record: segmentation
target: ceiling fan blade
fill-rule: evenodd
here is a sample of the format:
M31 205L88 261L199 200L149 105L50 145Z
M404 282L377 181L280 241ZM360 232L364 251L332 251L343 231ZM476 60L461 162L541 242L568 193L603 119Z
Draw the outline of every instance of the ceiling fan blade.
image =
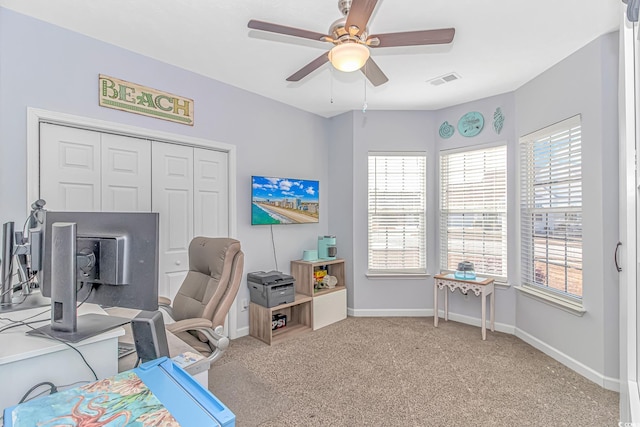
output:
M402 32L372 35L367 39L377 39L381 42L376 46L371 44L371 47L388 47L411 46L437 44L444 44L449 43L453 40L455 33L455 28L446 28L442 29Z
M371 57L369 58L363 67L360 69L367 78L374 86L378 86L386 83L389 79L382 71L379 67Z
M290 76L285 80L289 81L296 82L301 80L309 74L317 69L324 64L329 61L328 54L330 52L325 52L320 56L306 65L302 68Z
M348 30L352 26L358 27L359 31L356 35L360 35L366 29L369 20L377 3L378 0L353 0L346 20L345 27Z
M255 20L251 20L247 23L249 28L259 30L276 33L298 37L321 41L325 37L329 37L327 35L310 31L261 21Z

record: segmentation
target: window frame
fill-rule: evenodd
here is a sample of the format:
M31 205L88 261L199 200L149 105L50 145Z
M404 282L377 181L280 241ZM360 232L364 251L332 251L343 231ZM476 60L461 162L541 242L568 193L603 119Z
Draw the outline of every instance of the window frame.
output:
M583 220L584 198L583 188L584 176L582 172L584 166L583 157L584 151L582 141L582 118L580 113L527 134L520 137L518 144L518 203L519 211L518 215L519 251L520 266L518 274L522 289L529 293L548 298L552 301L560 301L572 310L583 313L582 304L584 293L584 260L583 256L584 238L584 227ZM524 157L525 153L531 152L527 145L557 136L567 132L569 150L572 143L576 141L579 146L579 187L580 201L579 206L533 208L525 206L525 198L532 197L534 185L531 181L525 184L525 176L532 172L526 168ZM530 279L535 276L535 246L525 247L526 242L535 239L534 232L528 233L524 231L528 224L531 229L536 221L524 219L531 214L547 215L552 214L565 214L565 220L576 214L580 217L579 226L580 233L578 238L574 237L574 241L579 241L580 258L579 263L581 295L575 294L568 291L568 282L565 278L564 291L551 286L539 283ZM569 262L565 253L564 262L565 277L568 275ZM525 259L530 254L534 256L534 260L530 262ZM572 181L576 181L578 177L572 176ZM572 136L573 133L578 133L579 137ZM575 131L579 127L579 133ZM549 251L547 242L547 252ZM528 191L525 185L529 187Z
M508 170L509 149L507 141L502 140L486 144L480 144L444 150L440 150L438 175L439 179L438 193L439 219L438 230L439 240L439 266L442 272L450 273L456 270L449 265L448 266L449 244L446 221L450 213L454 213L463 214L463 210L456 210L446 209L444 205L444 189L443 187L445 178L443 168L443 158L450 156L474 152L491 150L499 148L504 150L504 210L497 210L483 209L467 213L482 214L488 214L496 216L501 219L502 226L501 237L502 242L500 254L503 274L491 274L477 269L478 265L476 265L476 273L481 276L494 279L498 283L506 284L508 281L508 273L509 257L508 252L510 232L509 231L508 209L509 193ZM495 252L492 256L499 256Z
M427 261L427 231L428 227L427 208L429 194L427 185L428 161L427 153L424 151L401 151L397 152L381 151L369 151L367 157L367 276L371 277L380 276L395 276L404 277L420 275L426 275L428 266ZM421 218L419 221L422 225L422 230L417 230L417 238L419 242L418 255L420 265L413 267L401 268L397 267L391 268L383 268L385 263L374 264L372 258L372 252L376 249L372 249L372 216L377 215L371 211L372 200L371 181L371 160L376 157L417 157L422 159L422 206L421 210L416 210L407 215L417 215ZM386 211L385 214L388 215L399 211ZM390 246L385 246L383 250L389 250ZM402 237L408 233L400 233ZM389 232L384 234L389 237ZM411 224L410 221L405 224Z

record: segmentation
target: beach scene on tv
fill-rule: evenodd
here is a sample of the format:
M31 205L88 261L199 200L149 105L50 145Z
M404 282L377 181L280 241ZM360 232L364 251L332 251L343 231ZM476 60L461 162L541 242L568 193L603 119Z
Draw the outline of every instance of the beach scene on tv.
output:
M252 176L252 225L273 224L319 223L319 181L284 178Z

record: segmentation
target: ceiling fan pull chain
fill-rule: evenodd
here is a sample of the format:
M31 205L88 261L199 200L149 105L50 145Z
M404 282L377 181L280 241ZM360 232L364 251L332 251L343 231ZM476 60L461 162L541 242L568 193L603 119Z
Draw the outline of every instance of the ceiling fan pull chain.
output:
M365 62L364 68L365 66L365 71L363 80L364 84L364 101L362 111L365 114L368 106L367 103L367 86L366 69L367 65Z
M333 67L331 67L330 70L330 103L332 104L334 103L333 96L333 82L334 78L333 71Z

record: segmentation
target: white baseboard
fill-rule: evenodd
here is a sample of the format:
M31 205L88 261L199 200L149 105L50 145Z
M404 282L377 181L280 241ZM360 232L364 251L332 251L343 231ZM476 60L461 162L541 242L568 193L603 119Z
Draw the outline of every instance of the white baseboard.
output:
M525 332L512 325L500 323L495 323L495 330L499 332L507 333L515 336L588 379L608 390L620 392L620 381L616 378L612 378L604 375L594 370ZM433 317L434 309L357 309L347 308L347 315L355 317ZM473 317L449 312L449 320L479 327L481 326L481 319ZM440 311L440 321L444 321L444 312Z
M347 312L349 316L358 317L429 317L433 316L433 309L397 309L393 310L385 309L375 309L355 310L348 307ZM449 313L449 319L454 321L479 327L481 326L481 319L453 313ZM515 330L515 326L499 323L495 323L495 330L501 332L508 333L513 335ZM444 322L444 312L440 310L440 317Z
M481 327L481 319L469 316L453 313L449 312L449 320L458 322L474 326ZM515 327L511 325L495 322L494 327L496 331L506 333L513 335L515 334ZM444 321L444 313L442 310L440 317L440 321ZM487 329L489 329L489 320L487 317Z
M236 334L234 339L249 335L249 328L248 326L246 327L239 328L236 330Z
M606 389L618 392L620 392L620 382L618 379L605 376L553 347L543 342L518 328L515 328L515 335L522 340L537 349L590 380Z
M432 316L433 310L431 309L359 309L355 310L348 307L347 312L348 316L359 317L425 317Z

